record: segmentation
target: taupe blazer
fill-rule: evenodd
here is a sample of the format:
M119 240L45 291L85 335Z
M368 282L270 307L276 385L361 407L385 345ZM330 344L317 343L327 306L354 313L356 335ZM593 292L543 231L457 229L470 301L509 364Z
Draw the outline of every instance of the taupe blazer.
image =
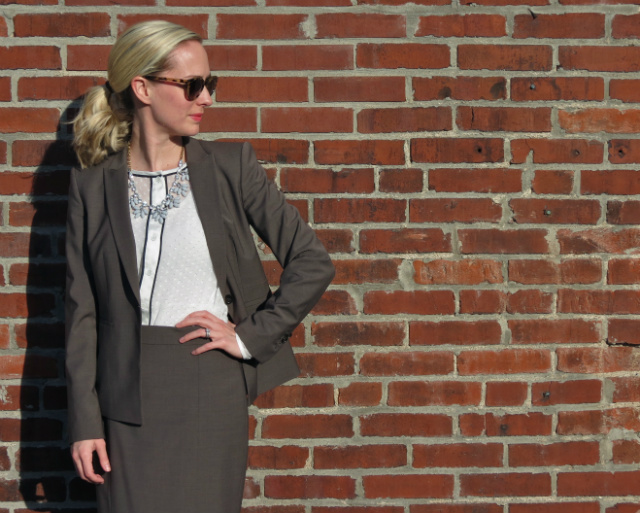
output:
M299 375L299 370L287 337L316 303L334 276L334 268L324 248L296 210L267 178L248 143L202 142L188 137L185 141L191 188L204 230L217 281L239 335L254 359L243 362L248 401L252 402L259 394ZM141 315L135 243L130 220L126 152L119 152L92 168L71 170L66 248L67 261L66 316L66 367L68 387L69 433L71 441L104 437L102 417L134 424L142 423L141 414L139 372ZM284 270L279 287L272 295L249 226L270 246Z

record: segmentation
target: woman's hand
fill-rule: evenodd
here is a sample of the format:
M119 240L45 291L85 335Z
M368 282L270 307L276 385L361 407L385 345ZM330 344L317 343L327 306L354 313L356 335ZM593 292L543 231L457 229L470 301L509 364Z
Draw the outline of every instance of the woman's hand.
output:
M236 340L235 325L229 322L225 322L207 311L198 311L190 314L181 321L175 325L178 328L189 326L200 326L202 327L186 334L179 341L182 343L198 338L206 338L207 334L206 329L209 329L210 342L204 344L193 351L192 355L198 355L207 351L216 349L220 349L237 358L242 358L242 354Z
M75 442L71 446L72 457L78 474L85 481L96 484L104 484L103 477L95 473L93 464L94 452L97 454L100 465L105 472L110 472L111 468L106 449L106 443L104 439L91 439Z

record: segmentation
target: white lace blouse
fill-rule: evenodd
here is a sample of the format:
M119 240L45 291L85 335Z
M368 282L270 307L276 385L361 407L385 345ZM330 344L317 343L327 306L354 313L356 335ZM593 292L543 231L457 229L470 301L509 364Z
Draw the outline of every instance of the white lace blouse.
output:
M142 316L142 325L173 326L192 312L206 310L223 320L228 321L228 311L217 283L202 225L187 181L186 196L178 195L180 206L169 209L165 221L161 222L149 215L137 216L131 210L131 220L136 245ZM132 171L134 185L142 201L154 205L162 201L175 181L181 167L169 170L153 172ZM235 335L244 358L252 357L237 335Z

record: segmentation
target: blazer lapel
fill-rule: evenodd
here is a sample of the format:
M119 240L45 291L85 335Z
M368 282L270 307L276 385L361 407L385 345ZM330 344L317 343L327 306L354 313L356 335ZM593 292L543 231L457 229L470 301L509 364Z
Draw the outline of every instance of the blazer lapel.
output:
M227 263L226 258L226 234L222 217L220 188L217 178L219 174L214 158L206 152L197 140L185 138L187 163L189 172L191 189L198 214L202 224L218 285L224 294L226 290Z
M126 168L126 152L122 151L109 160L104 171L104 185L106 198L107 212L123 269L138 303L140 305L139 280L136 261L136 247L130 217L129 207L128 180Z

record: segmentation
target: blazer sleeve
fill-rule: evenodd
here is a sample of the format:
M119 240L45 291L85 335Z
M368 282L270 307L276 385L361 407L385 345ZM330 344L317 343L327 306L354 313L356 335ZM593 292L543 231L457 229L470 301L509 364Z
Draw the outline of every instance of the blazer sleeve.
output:
M71 175L68 203L68 212L66 238L66 249L67 263L65 308L66 324L66 370L68 401L69 435L71 442L88 439L104 438L102 419L96 390L97 344L96 309L94 289L85 233L86 214L78 185L78 175L80 171L73 169Z
M287 203L283 194L268 180L265 172L259 164L250 144L244 143L242 147L241 164L241 192L244 209L249 221L261 238L269 245L283 269L279 288L267 300L263 306L236 326L236 331L251 354L259 362L265 362L278 351L294 329L310 311L320 298L334 277L335 269L324 247L293 206Z

